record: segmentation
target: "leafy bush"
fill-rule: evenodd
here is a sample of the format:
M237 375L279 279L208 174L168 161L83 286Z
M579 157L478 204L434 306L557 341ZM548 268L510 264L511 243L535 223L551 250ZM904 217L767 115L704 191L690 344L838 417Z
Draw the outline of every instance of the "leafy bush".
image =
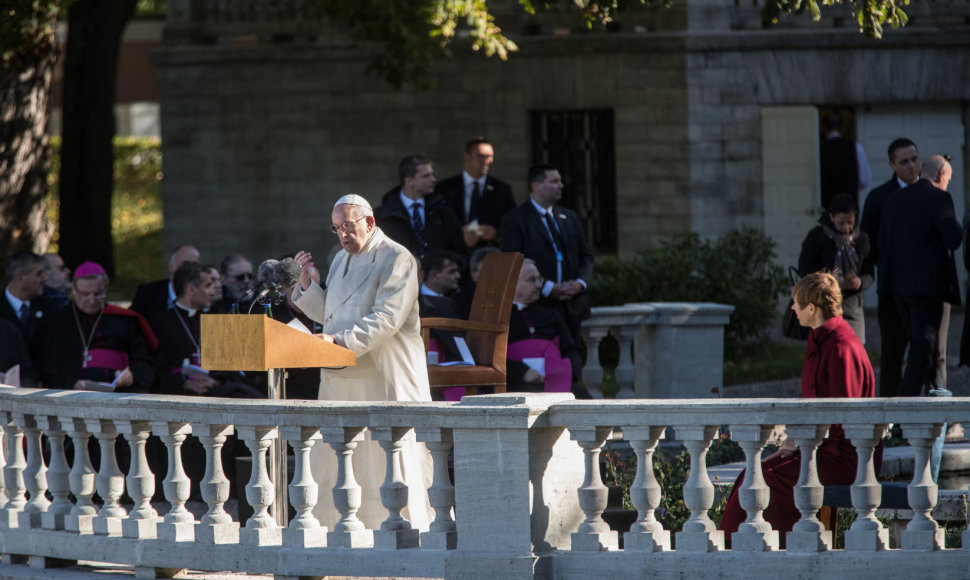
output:
M593 303L599 306L655 301L713 302L736 306L726 331L726 347L736 350L741 344L763 339L776 314L779 296L788 289L788 281L782 268L774 263L774 242L762 232L749 227L741 230L734 230L715 240L705 240L695 233L679 236L655 249L641 251L628 261L610 255L597 260L595 274L596 283L591 288Z

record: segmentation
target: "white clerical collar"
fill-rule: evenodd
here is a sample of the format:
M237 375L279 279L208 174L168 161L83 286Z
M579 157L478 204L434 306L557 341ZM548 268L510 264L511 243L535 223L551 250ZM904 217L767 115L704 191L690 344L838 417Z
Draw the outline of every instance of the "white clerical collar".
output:
M441 297L444 295L434 291L425 285L427 284L422 284L420 288L420 293L423 295L437 297Z
M29 301L25 301L20 299L11 293L8 285L5 290L5 294L7 299L14 311L19 318L21 305L25 304L29 307L30 304Z
M186 312L189 317L195 316L195 314L199 311L188 307L184 305L180 302L176 300L175 306L182 310Z
M517 302L513 302L513 303L517 308L520 311L524 309L529 305L523 303Z

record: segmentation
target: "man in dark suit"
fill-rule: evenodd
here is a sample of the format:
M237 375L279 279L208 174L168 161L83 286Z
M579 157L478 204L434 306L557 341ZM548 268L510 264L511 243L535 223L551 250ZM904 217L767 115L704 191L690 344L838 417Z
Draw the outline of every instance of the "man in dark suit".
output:
M920 179L917 183L899 190L890 196L883 207L879 243L882 253L879 280L880 289L886 288L894 295L897 307L909 337L910 351L899 394L903 396L919 396L927 386L931 389L944 389L937 365L946 361L940 350L939 332L946 312L945 303L960 305L959 287L953 253L963 239L962 226L956 218L953 202L949 193L938 188L929 179ZM933 165L932 158L928 162L928 168Z
M494 148L484 137L475 137L466 144L462 173L448 178L435 185L435 192L443 195L450 208L461 221L464 241L468 247L472 249L488 245L499 245L498 235L502 217L515 206L515 200L509 184L488 174L494 159Z
M4 299L0 300L0 318L9 321L19 332L23 341L8 341L17 345L26 344L33 357L37 358L38 349L35 339L45 322L45 312L48 308L43 296L44 285L47 279L45 263L42 257L29 251L19 251L11 255L6 264L5 273L8 283L5 289ZM37 378L35 370L36 366L30 358L23 358L23 350L18 346L5 363L9 367L0 369L2 373L15 364L20 364L22 381L23 386L35 386ZM12 358L15 354L16 360Z
M142 315L147 319L159 312L163 312L173 307L176 300L176 294L173 284L174 273L184 262L200 262L201 258L199 251L192 245L181 245L172 252L167 267L170 278L139 285L129 308Z
M903 359L908 341L908 334L901 319L894 299L888 288L883 285L881 272L882 268L880 253L880 231L883 209L888 199L897 191L919 181L920 167L917 146L909 139L899 137L889 145L889 164L894 173L888 181L870 192L865 202L860 227L869 237L872 244L870 255L880 273L878 279L878 317L881 341L881 352L879 394L883 397L892 397L898 395L902 376Z
M581 344L580 323L591 314L588 287L593 271L593 256L588 246L578 215L571 210L555 205L561 198L563 183L558 169L550 164L541 164L530 169L528 177L530 192L530 199L505 215L502 221L501 232L502 250L508 252L520 252L535 262L544 280L541 295L544 304L560 308L575 343Z
M437 317L459 319L460 315L454 302L449 295L457 289L460 277L459 260L455 255L446 251L436 250L428 253L421 263L425 281L420 288L419 301L419 312L421 317ZM457 333L432 329L430 334L431 338L436 340L443 352L439 352L439 362L452 361L462 361L463 357L456 342Z
M383 196L382 205L373 212L377 226L391 239L404 246L414 255L421 259L431 250L440 249L448 250L466 256L467 252L458 218L450 209L442 196L434 193L435 178L431 159L418 155L411 155L401 160L399 167L400 187L394 188Z

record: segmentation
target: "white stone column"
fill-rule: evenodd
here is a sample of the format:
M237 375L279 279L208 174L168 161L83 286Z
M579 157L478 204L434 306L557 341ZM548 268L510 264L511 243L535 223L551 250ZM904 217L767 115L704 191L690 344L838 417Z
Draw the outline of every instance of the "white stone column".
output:
M419 530L413 528L410 522L404 518L401 512L407 505L409 491L402 472L402 448L411 428L401 427L372 427L371 431L373 439L378 442L385 453L385 479L381 486L380 493L382 504L388 511L388 516L381 524L380 530L374 531L374 548L388 550L415 548L419 546Z
M801 516L787 535L787 551L792 552L817 552L830 550L833 546L832 531L826 531L817 516L822 504L824 489L818 478L816 458L816 452L823 439L827 436L829 425L787 425L788 436L794 438L798 446L801 458L799 479L794 489L794 499Z
M587 353L587 360L583 370L583 380L589 394L595 399L602 399L603 395L601 391L601 386L603 382L604 372L599 359L599 347L601 342L609 333L609 328L605 326L588 327L584 326L583 329L586 335Z
M269 509L275 499L275 487L269 476L267 465L268 450L278 437L278 429L274 426L237 426L237 432L251 452L252 462L251 476L246 488L246 497L254 512L240 532L240 542L256 546L282 545L282 529L277 523L275 518L269 513Z
M711 552L724 550L723 531L717 530L707 513L713 504L714 496L714 488L706 469L706 454L718 430L717 426L692 425L676 427L677 435L683 441L689 452L691 463L691 471L683 490L685 504L691 512L691 517L684 523L683 531L676 533L676 543L677 551L694 552Z
M11 420L8 413L2 413L0 416L3 420L4 442L7 446L7 461L3 468L4 484L8 499L6 503L0 511L0 527L7 528L19 528L19 515L24 509L27 503L24 476L24 471L27 465L23 447L23 431L15 424Z
M201 519L195 530L196 541L205 544L234 544L239 542L239 526L224 509L224 504L229 497L230 483L224 474L221 451L226 439L233 431L233 427L229 425L192 424L192 431L196 434L206 451L206 469L200 487L201 494L208 507L208 511Z
M91 463L88 447L90 439L90 433L84 420L67 416L61 416L60 421L66 427L68 435L71 437L74 454L73 461L69 476L70 490L75 497L76 501L71 511L65 518L64 526L66 530L79 534L93 534L93 519L98 511L92 501L96 484L96 473Z
M317 427L281 427L281 436L288 441L294 452L294 475L288 489L290 502L296 511L296 515L283 532L283 545L287 547L309 548L327 546L326 539L327 528L322 526L312 512L318 500L318 484L313 480L310 459L310 450L322 437Z
M901 548L905 550L939 550L944 548L944 531L931 516L938 499L938 484L933 481L929 462L929 450L942 431L942 423L907 423L901 425L905 436L914 452L913 479L907 489L908 502L914 516L902 534Z
M192 513L186 509L185 504L189 499L191 491L191 482L184 470L181 453L182 445L192 430L191 425L185 422L152 422L152 429L166 446L167 454L167 473L162 485L164 494L171 507L157 527L157 535L160 540L175 542L191 542L195 540L195 528L197 524Z
M625 439L629 440L637 458L637 472L630 491L632 501L638 511L638 520L631 527L630 531L624 534L624 550L655 552L670 550L670 534L655 517L655 511L662 497L662 490L656 479L653 468L653 454L660 439L664 438L666 428L662 426L650 426L648 427L625 427L623 433Z
M612 431L612 427L570 427L570 438L578 443L584 452L584 481L578 492L579 505L586 517L577 530L571 536L571 545L573 551L605 551L618 549L618 533L610 530L608 525L601 517L607 505L608 497L608 488L603 484L600 472L599 459L602 447Z
M619 343L619 361L615 373L620 388L615 398L622 399L629 399L636 398L635 388L636 374L636 369L633 359L633 352L634 342L643 328L638 324L617 326L612 328L612 333Z
M361 489L355 478L352 460L353 452L359 442L363 440L365 427L321 428L323 440L330 444L337 456L337 477L332 493L335 507L341 516L333 529L327 533L327 543L329 547L370 547L374 546L373 531L366 529L356 514L361 505Z
M23 473L26 489L31 496L20 515L20 528L40 528L42 514L46 512L50 502L45 495L48 488L47 479L47 469L41 449L41 433L34 416L21 413L12 413L14 423L24 431L27 447L27 461L26 468Z
M774 430L774 425L731 425L731 439L739 443L745 453L746 463L745 477L738 494L740 504L747 514L746 520L738 526L738 531L732 534L732 550L759 552L779 550L779 535L763 517L763 512L769 504L770 491L763 477L761 454Z
M72 511L73 504L69 498L70 490L69 474L70 470L66 459L64 443L65 433L57 417L49 416L37 416L36 420L39 427L47 436L50 449L50 465L47 471L47 482L49 490L53 499L46 512L41 515L41 525L44 529L55 530L64 530L64 517Z
M149 421L117 421L117 428L129 443L131 461L126 481L127 490L134 503L133 509L122 523L122 532L124 537L139 539L153 539L157 537L157 525L161 519L150 503L155 491L155 477L149 466L146 453L146 442L151 434L151 427Z
M101 455L99 468L96 480L96 488L104 503L92 522L94 534L117 536L122 534L121 522L127 515L127 511L120 505L119 500L124 491L124 475L118 467L115 450L115 444L118 433L115 425L111 420L86 419L87 428L98 440Z
M883 438L887 429L887 424L842 424L847 439L851 440L856 448L858 458L856 479L851 490L852 504L858 515L856 520L845 533L845 550L850 551L875 551L889 549L888 531L875 516L875 512L881 502L882 489L876 473L873 459L875 448Z
M3 473L3 471L7 464L7 438L2 426L7 423L7 413L0 411L0 512L9 500L6 489ZM3 522L0 522L1 527Z
M455 501L455 490L450 480L448 470L448 455L453 446L453 433L451 429L439 428L417 428L416 433L417 440L424 443L429 450L433 463L433 481L428 491L429 501L435 512L435 517L429 527L429 531L421 533L420 544L423 549L455 549L457 545L457 526L452 514Z

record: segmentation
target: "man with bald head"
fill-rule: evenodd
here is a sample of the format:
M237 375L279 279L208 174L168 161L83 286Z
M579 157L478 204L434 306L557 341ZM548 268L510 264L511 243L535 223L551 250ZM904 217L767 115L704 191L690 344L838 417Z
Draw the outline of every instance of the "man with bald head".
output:
M176 248L170 256L167 266L169 278L139 285L129 308L149 319L159 312L163 312L173 307L176 301L176 294L173 284L173 277L176 270L185 262L200 262L201 258L200 253L193 245L181 245Z
M341 197L333 207L331 231L337 236L342 248L335 256L323 288L311 279L312 256L303 250L294 256L302 270L301 280L293 292L294 303L311 319L322 324L322 338L351 350L357 355L357 366L323 370L319 394L320 400L365 401L431 401L423 340L420 333L418 267L415 258L405 247L389 238L376 224L372 207L362 196L352 194ZM384 452L374 443L364 441L354 454L355 475L362 489L362 505L357 515L369 529L379 529L387 514L380 501L380 486L384 478ZM409 519L416 528L427 529L429 518L427 494L429 455L412 440L406 442L402 469L409 488L408 500ZM320 478L330 482L336 474L336 459L329 446L314 446L314 475L320 485L320 501L314 512L324 525L333 527L339 515L334 509L330 489Z

